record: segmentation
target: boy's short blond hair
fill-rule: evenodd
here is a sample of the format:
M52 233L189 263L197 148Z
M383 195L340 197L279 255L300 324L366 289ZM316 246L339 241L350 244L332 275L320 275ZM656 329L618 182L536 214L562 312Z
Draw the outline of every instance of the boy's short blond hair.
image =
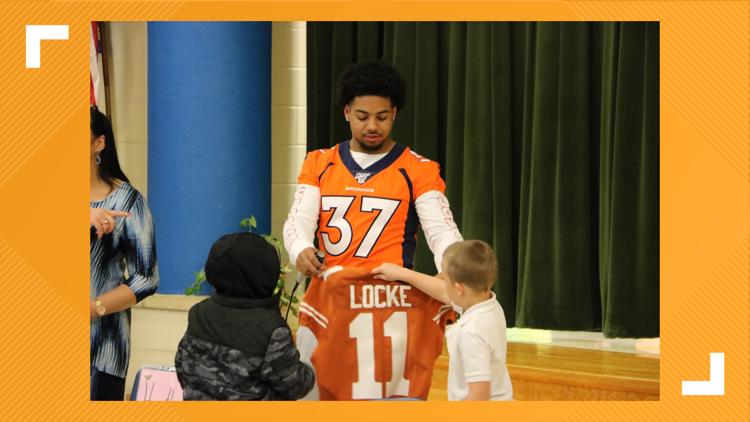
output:
M487 291L493 286L498 269L498 266L494 251L490 245L483 241L479 240L466 240L451 244L444 252L443 256L444 268L445 273L453 282L457 282L463 284L476 291Z

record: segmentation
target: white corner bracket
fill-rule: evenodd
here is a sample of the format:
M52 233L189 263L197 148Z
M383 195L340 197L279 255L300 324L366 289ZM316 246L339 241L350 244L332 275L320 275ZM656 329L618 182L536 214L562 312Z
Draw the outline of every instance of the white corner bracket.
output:
M724 352L719 353L710 353L710 376L708 381L682 381L682 396L723 396L725 387L724 376Z
M68 25L26 25L26 68L40 68L41 40L68 40Z

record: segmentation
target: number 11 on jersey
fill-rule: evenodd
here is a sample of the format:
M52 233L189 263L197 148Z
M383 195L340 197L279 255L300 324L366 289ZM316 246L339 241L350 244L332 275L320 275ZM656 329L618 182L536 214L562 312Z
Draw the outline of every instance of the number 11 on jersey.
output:
M375 366L373 313L361 313L350 322L348 335L356 340L358 373L358 381L352 384L352 399L378 399L383 398L383 383L375 381ZM395 312L383 323L384 335L391 338L391 378L385 384L386 397L395 396L408 396L409 390L409 380L404 378L407 347L407 317L406 312Z

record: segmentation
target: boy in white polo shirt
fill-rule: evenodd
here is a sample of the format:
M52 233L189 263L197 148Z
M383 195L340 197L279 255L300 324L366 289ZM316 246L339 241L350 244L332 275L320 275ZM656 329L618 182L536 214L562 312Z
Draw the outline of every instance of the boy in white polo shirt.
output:
M493 250L487 243L477 240L468 240L454 243L447 248L443 254L442 271L436 278L392 264L386 263L373 270L375 278L407 282L443 303L451 304L462 314L457 323L447 328L446 337L449 355L448 400L512 400L512 386L506 365L506 323L503 311L492 289L497 271L497 264Z

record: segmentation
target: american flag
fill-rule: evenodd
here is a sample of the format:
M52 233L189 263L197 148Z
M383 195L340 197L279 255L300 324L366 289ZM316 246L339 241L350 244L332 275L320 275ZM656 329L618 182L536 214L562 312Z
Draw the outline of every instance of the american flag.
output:
M100 24L97 22L91 22L90 64L90 104L98 107L101 112L107 114L106 106L105 89L104 70L105 60L100 29Z

